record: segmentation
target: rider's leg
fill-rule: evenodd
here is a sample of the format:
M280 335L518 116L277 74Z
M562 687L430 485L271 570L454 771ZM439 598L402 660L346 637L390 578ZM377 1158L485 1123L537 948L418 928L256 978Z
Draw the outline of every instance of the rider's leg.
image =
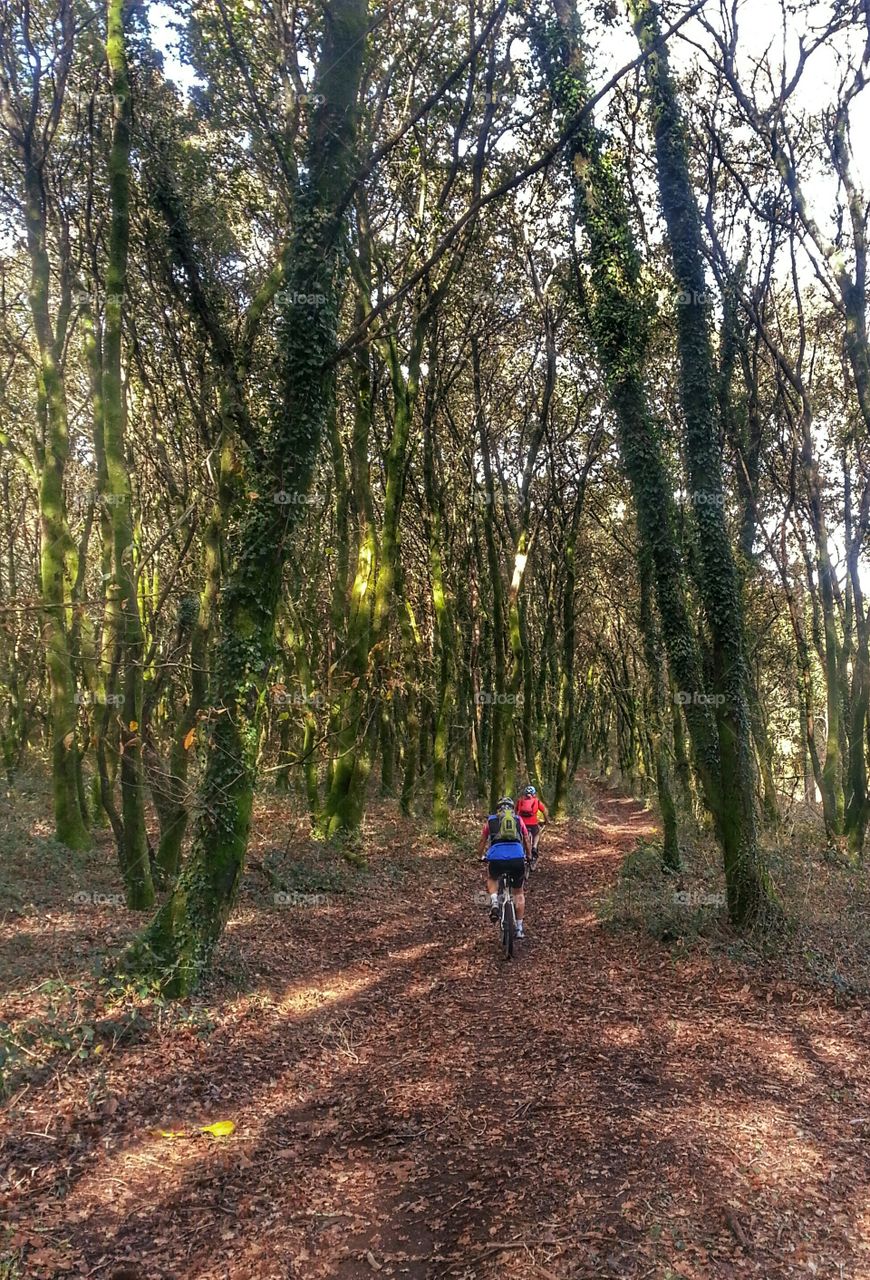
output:
M490 898L490 919L494 921L497 917L498 911L498 881L491 876L488 863L486 882Z

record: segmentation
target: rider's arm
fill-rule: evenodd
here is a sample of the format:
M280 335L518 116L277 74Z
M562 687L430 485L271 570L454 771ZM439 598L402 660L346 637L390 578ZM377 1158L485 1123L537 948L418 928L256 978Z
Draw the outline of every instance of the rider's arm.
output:
M517 820L522 840L525 856L530 858L531 852L531 843L529 834L524 820L518 816Z
M479 840L477 850L477 857L482 857L486 849L488 841L489 827L488 822L485 822Z
M547 808L543 801L539 799L538 802L538 811L543 814L545 820L549 822L549 813Z

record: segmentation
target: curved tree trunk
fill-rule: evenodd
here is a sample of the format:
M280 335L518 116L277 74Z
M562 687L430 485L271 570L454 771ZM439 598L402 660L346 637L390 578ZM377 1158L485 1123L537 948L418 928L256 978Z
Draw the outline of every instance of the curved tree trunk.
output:
M352 169L356 107L364 45L366 10L364 0L331 0L318 69L319 102L313 113L305 180L300 183L281 338L284 379L282 402L259 478L258 496L244 509L234 560L223 594L213 683L215 702L210 718L208 749L191 852L177 885L143 940L167 975L168 990L176 994L190 991L207 968L234 901L242 873L249 833L256 768L257 718L271 659L284 562L291 552L299 505L274 502L275 492L307 494L334 392L334 380L328 365L336 340L339 247L347 188Z

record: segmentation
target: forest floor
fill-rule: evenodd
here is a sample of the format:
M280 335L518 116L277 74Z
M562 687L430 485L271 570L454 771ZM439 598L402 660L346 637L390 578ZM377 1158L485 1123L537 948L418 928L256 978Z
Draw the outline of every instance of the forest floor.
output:
M196 1000L169 1006L143 992L115 993L92 974L96 957L131 934L137 919L115 904L81 899L113 887L107 852L61 866L36 836L28 847L33 885L2 918L0 1003L15 1045L0 1145L0 1277L197 1278L329 1280L565 1280L569 1277L706 1278L814 1276L850 1280L870 1279L870 1008L706 947L673 948L641 932L603 926L599 906L636 841L653 835L653 817L637 802L601 788L589 822L547 829L528 897L528 938L514 962L504 963L479 898L481 883L470 846L435 841L387 814L369 835L371 871L343 893L276 892L268 851L279 837L280 812L261 803L250 870L211 984ZM235 1122L231 1136L212 1138L196 1130L219 1119Z

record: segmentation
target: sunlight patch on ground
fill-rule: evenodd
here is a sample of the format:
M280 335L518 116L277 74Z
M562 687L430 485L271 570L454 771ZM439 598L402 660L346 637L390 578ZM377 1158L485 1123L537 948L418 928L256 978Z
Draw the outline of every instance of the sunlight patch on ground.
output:
M760 1101L732 1100L725 1089L717 1093L712 1101L694 1105L684 1104L680 1111L680 1126L705 1144L708 1155L721 1163L723 1174L730 1174L736 1162L742 1165L757 1164L765 1168L768 1182L780 1175L791 1183L796 1174L809 1179L823 1173L827 1166L827 1157L819 1146L779 1105Z
M440 949L439 944L435 942L425 942L386 952L389 959L401 963L418 961L431 953Z
M808 1055L814 1055L817 1061L811 1064L819 1071L826 1070L843 1071L851 1067L863 1073L866 1069L866 1057L854 1042L850 1042L846 1033L842 1036L834 1034L820 1034L810 1018L800 1020L805 1024L806 1046L802 1051ZM848 1024L844 1018L844 1032L848 1033L849 1029Z
M855 1224L859 1234L866 1241L870 1242L870 1194L868 1194L860 1207L856 1206L856 1211Z
M54 826L52 822L49 818L39 818L34 821L31 826L29 831L30 837L40 840L47 840L54 841Z
M251 906L236 905L225 930L229 934L240 931L256 924L265 911L272 915L283 926L288 926L293 918L292 899L290 905L283 905L279 899L277 903L269 903L264 906L251 905ZM335 913L335 904L327 899L325 894L323 903L307 902L294 908L297 912L304 911L306 920L319 921ZM318 895L302 895L302 897L314 898ZM290 895L284 895L285 899Z
M595 1032L596 1040L599 1044L616 1046L637 1045L645 1042L647 1037L647 1029L633 1023L632 1025L608 1026L603 1025L597 1026Z
M326 986L315 983L299 984L285 988L277 1009L281 1014L300 1015L309 1014L312 1010L326 1008L358 995L374 986L378 980L376 975L367 975L354 980L349 977L342 977Z
M565 919L569 923L571 928L581 928L585 930L599 930L601 926L600 919L596 912L587 912L575 916L571 916L566 912Z
M757 1032L739 1023L731 1027L718 1024L701 1028L689 1018L683 1019L669 1019L668 1026L673 1039L683 1052L707 1050L718 1056L734 1053L751 1064L752 1075L760 1071L768 1085L784 1082L793 1083L805 1082L815 1074L813 1064L808 1064L804 1054L788 1031L776 1031L771 1026Z

